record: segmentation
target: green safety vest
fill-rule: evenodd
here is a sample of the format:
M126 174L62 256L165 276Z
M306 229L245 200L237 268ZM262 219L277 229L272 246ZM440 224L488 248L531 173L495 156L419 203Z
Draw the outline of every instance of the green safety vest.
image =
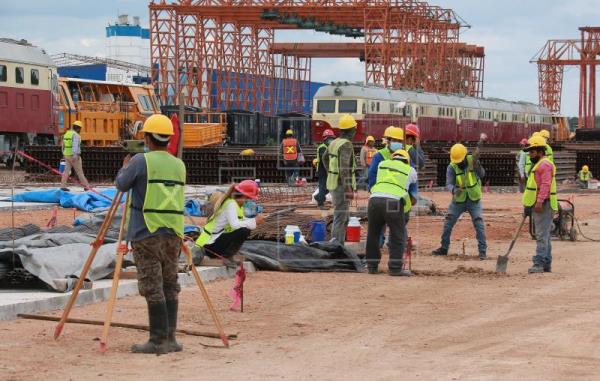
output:
M387 147L381 148L383 149L378 150L378 153L380 153L384 159L385 160L391 160L392 158L392 152Z
M144 202L142 209L145 223L149 231L153 233L160 228L171 228L178 236L183 237L184 225L184 192L186 176L186 169L183 162L166 151L155 151L144 154L147 171L147 181L146 192Z
M328 190L332 191L336 189L339 185L339 174L340 172L339 153L340 148L346 143L351 143L348 139L340 138L336 138L327 148L329 157L329 161L327 181L326 185ZM356 190L356 177L355 173L356 169L356 159L353 153L352 158L352 167L351 171L352 175L352 183L351 185L353 190Z
M588 171L588 172L579 171L579 179L582 181L589 181L591 177L591 172Z
M385 160L379 163L375 185L371 189L371 193L383 193L399 197L405 199L405 204L404 209L405 213L409 212L412 206L410 200L407 188L408 176L412 168L407 164L398 160Z
M456 164L452 163L450 164L455 173L456 179L456 186L463 189L453 196L453 201L457 203L462 203L466 201L467 195L470 200L475 201L480 200L482 195L481 180L476 175L474 171L473 159L473 155L467 155L467 160L468 164L466 173Z
M213 234L229 233L233 231L233 228L228 224L220 231L214 231L214 229L217 217L222 213L226 206L233 202L236 206L238 219L243 221L244 217L244 212L243 208L239 206L235 200L229 197L214 214L209 218L200 235L195 242L196 246L202 247L206 245L210 240Z
M538 186L536 182L534 174L536 170L542 162L546 160L552 164L552 180L550 194L550 203L551 207L554 211L558 211L558 203L556 189L556 182L555 178L556 170L556 166L551 161L544 157L532 168L531 174L528 178L522 200L525 207L530 207L535 205L537 198L537 194Z
M550 145L546 145L545 156L548 159L554 164L554 161L553 150Z
M316 164L316 168L317 170L321 161L321 158L319 154L320 149L324 147L326 149L327 149L327 145L325 143L321 143L317 148L316 155L317 162Z
M63 155L66 156L72 156L73 154L73 137L75 134L75 130L74 132L71 128L70 130L66 131L63 136Z

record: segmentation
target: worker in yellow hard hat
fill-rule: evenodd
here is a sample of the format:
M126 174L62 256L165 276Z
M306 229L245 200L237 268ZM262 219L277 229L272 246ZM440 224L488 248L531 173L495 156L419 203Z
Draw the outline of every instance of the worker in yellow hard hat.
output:
M553 150L550 145L549 140L550 142L550 134L548 130L544 129L533 133L530 138L539 137L543 138L546 143L546 148L545 157L554 163ZM527 183L527 179L531 170L533 166L530 156L527 154L523 156L524 164L524 168L523 175L522 179L520 179L523 184Z
M545 140L546 144L546 148L545 157L551 161L553 163L554 163L553 150L551 147L552 141L551 135L549 131L545 129L543 129L539 131L539 136L543 137Z
M384 132L384 137L387 143L386 146L379 150L377 152L373 157L368 172L368 188L370 189L376 182L378 166L383 160L390 160L393 152L404 148L403 144L404 140L404 132L402 128L392 126L388 126Z
M147 152L125 157L123 165L116 178L115 185L120 192L131 192L129 221L126 239L131 244L137 269L138 287L141 295L145 297L147 303L149 319L149 339L146 343L133 345L131 350L135 353L163 354L169 352L181 351L182 347L175 339L177 320L179 286L178 281L178 261L184 230L184 195L186 176L186 169L183 161L167 152L167 146L174 133L171 120L164 115L154 114L147 119L143 126L144 139Z
M536 239L536 252L533 258L533 266L527 271L530 273L538 273L551 272L552 258L550 237L553 224L553 215L558 209L558 202L556 192L556 182L555 177L556 171L556 167L545 155L547 148L547 143L543 136L539 135L531 137L528 141L528 147L524 150L529 153L533 166L527 181L526 188L523 194L522 202L525 208L525 213L530 215L533 223Z
M287 182L290 186L298 182L299 170L300 166L304 163L304 157L299 142L294 136L293 130L289 129L285 131L285 137L282 141L280 151L282 155L282 165L285 169L285 173Z
M469 212L473 224L476 232L476 236L478 243L478 251L480 260L486 259L487 247L485 229L482 206L480 201L482 196L482 185L481 180L485 175L485 171L481 165L477 155L471 155L463 144L458 143L452 146L450 152L450 163L447 168L446 179L446 187L452 194L452 200L449 206L444 225L441 241L441 246L431 253L436 256L447 255L449 250L451 233L454 226L463 213Z
M370 135L366 137L365 143L361 149L359 157L361 172L361 177L359 182L361 187L366 189L367 185L368 174L368 170L375 154L376 154L377 150L375 147L375 138Z
M340 117L338 125L340 132L338 137L330 143L324 156L323 161L328 171L326 186L331 195L334 209L334 218L331 236L343 245L345 243L346 231L349 220L349 203L354 197L356 190L356 160L353 145L353 139L357 131L358 124L354 117L348 114L344 114Z
M579 171L577 176L576 183L580 189L588 189L588 187L589 181L593 179L593 175L591 171L589 170L589 166L587 165L583 165L581 170Z
M69 191L66 185L72 169L74 170L81 184L86 191L90 187L89 183L83 171L83 165L81 157L81 138L80 133L84 123L78 120L73 123L72 128L65 132L62 138L62 150L65 163L61 179L61 190L65 191Z

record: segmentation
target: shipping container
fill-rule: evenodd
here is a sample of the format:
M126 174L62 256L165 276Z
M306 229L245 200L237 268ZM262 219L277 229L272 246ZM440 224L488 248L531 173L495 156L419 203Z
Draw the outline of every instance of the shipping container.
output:
M279 126L279 117L275 116L270 116L257 113L256 115L257 119L258 131L258 145L277 145L281 136L278 130Z
M301 145L308 145L312 144L311 123L311 118L309 115L300 113L291 113L279 115L280 121L281 130L279 131L281 140L285 133L288 129L292 129L296 138Z
M255 113L245 111L233 110L226 112L227 116L227 129L228 143L233 144L254 145L258 143L258 138L257 117Z

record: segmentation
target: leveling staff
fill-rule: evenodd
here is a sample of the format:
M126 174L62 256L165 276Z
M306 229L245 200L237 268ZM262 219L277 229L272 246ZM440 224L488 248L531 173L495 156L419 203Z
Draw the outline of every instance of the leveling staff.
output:
M179 285L177 280L178 260L184 230L184 191L186 172L184 162L167 152L167 144L174 133L171 121L165 115L155 114L148 118L143 126L144 140L149 152L126 157L116 179L116 187L123 192L131 191L130 213L126 239L131 242L137 270L139 293L147 299L150 332L148 343L132 345L132 352L161 354L183 350L182 346L175 339L177 319Z

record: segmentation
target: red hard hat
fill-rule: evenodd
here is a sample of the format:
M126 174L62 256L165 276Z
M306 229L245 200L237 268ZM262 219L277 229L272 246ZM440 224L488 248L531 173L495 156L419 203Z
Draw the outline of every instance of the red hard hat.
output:
M520 145L528 145L528 140L527 138L523 138L520 142Z
M252 180L243 180L238 184L233 187L236 191L253 200L255 200L258 198L259 188L256 182Z
M420 135L420 131L417 125L411 123L411 124L406 125L405 130L405 134L408 135L412 135L419 139Z
M333 130L331 129L327 129L323 131L322 138L324 139L326 138L331 137L335 138L335 134Z

